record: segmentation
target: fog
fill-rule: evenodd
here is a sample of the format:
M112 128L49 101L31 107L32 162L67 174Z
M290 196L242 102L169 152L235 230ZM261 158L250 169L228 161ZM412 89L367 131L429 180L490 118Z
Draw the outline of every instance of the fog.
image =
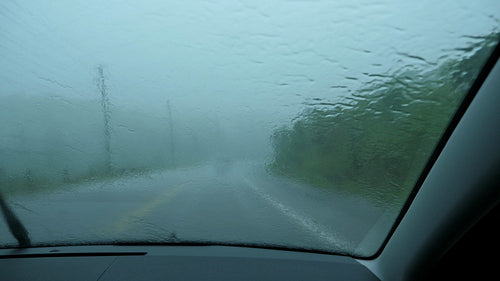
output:
M483 8L481 1L411 1L280 1L104 1L1 1L0 10L0 178L59 180L90 177L104 173L109 156L112 171L123 171L181 167L225 159L241 159L265 162L271 157L270 135L280 127L290 125L295 117L309 107L348 103L352 93L381 74L391 76L405 68L433 69L457 53L452 49L475 40L473 36L485 35L498 25L498 11ZM107 109L103 109L103 94L99 86L99 66L103 69ZM105 114L109 115L109 138L105 133Z

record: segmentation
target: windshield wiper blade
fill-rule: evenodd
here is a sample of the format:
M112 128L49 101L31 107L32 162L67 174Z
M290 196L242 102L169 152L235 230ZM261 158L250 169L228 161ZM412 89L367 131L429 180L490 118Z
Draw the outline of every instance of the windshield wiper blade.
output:
M24 226L19 219L10 208L5 201L2 194L0 192L0 205L4 217L7 222L10 231L15 238L18 242L20 247L30 247L31 243L28 232Z

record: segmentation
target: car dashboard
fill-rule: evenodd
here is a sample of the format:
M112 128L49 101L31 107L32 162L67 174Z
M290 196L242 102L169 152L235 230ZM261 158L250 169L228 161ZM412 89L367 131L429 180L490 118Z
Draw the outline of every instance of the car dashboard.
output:
M8 275L8 280L154 280L379 280L375 275L353 258L345 256L242 247L224 246L71 246L67 247L52 247L0 250L0 264L1 280Z

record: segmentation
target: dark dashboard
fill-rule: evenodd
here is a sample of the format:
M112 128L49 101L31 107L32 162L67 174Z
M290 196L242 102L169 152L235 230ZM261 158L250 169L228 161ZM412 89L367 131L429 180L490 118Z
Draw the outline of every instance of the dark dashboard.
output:
M379 280L375 275L351 257L296 252L239 247L216 246L74 246L66 247L0 250L0 280L149 280L312 280Z

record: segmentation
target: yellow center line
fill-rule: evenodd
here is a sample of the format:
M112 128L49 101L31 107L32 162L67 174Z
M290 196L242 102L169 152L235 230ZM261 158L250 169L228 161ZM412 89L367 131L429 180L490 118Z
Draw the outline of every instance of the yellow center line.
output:
M182 187L188 184L188 182L182 184L175 187L169 189L160 195L156 197L156 199L150 201L143 204L139 207L117 221L109 227L107 227L105 232L115 234L119 234L129 230L133 227L134 222L143 218L154 209L158 206L163 204L167 202L173 198L182 191Z

